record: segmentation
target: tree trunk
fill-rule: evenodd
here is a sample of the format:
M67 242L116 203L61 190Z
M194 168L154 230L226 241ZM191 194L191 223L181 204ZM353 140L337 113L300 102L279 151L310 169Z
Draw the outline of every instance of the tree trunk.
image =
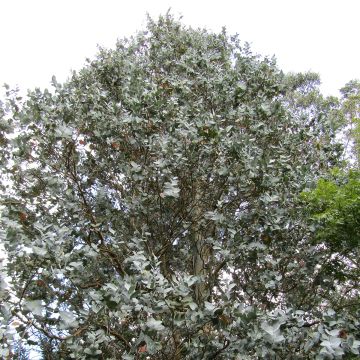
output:
M195 206L193 218L192 234L193 244L193 275L197 276L201 278L201 280L195 284L195 299L198 304L204 301L209 296L207 283L206 282L206 265L208 261L209 257L209 247L206 243L205 238L205 229L202 228L201 219L203 215L203 210L201 206L201 200L202 196L198 189L195 195Z

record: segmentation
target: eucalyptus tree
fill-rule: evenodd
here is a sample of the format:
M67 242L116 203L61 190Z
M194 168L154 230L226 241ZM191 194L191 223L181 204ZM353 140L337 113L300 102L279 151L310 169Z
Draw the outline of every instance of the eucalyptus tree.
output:
M309 109L299 105L297 93L308 93L300 75L292 80L278 69L274 60L256 56L234 36L186 27L167 14L156 21L149 19L146 30L119 42L114 50L100 49L98 56L62 85L53 78L51 91L35 89L22 100L15 91L8 89L8 98L2 109L1 127L3 192L1 196L3 240L7 254L8 287L3 289L2 316L3 354L7 354L14 327L21 339L55 346L58 357L82 359L222 359L339 357L348 353L357 354L359 325L345 307L332 308L329 284L317 277L326 261L320 246L313 245L313 232L303 218L299 193L330 167L336 151L329 114L325 107Z

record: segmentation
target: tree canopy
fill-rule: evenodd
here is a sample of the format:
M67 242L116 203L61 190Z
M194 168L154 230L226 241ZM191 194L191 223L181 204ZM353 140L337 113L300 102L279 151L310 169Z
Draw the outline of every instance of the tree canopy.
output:
M234 36L186 27L168 14L156 20L148 19L147 28L133 37L118 41L115 49L101 49L95 58L62 85L53 78L51 90L34 89L23 100L15 90L7 89L7 99L1 110L2 239L6 250L5 270L9 284L2 284L2 357L10 355L12 342L19 338L59 359L178 359L335 358L357 356L359 347L358 282L344 271L343 277L329 267L337 260L339 267L352 267L337 247L318 239L316 228L309 220L303 204L310 198L300 194L337 164L340 149L335 140L334 111L337 101L323 98L317 89L318 77L313 74L284 74L273 60L255 55Z

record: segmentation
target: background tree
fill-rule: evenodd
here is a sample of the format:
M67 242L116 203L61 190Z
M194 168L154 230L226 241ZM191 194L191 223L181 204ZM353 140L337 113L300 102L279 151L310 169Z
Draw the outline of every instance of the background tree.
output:
M360 80L350 80L340 91L342 95L342 113L345 119L346 128L347 132L347 138L350 143L350 148L353 155L352 159L355 165L359 170L360 148Z
M307 204L306 208L312 223L317 227L313 241L316 245L322 248L328 259L323 265L319 281L325 281L329 283L328 291L333 293L331 302L334 309L346 306L354 318L359 317L360 299L359 285L360 267L360 235L359 231L360 207L360 175L358 171L341 171L336 169L326 177L319 180L315 189L309 192L303 192L303 198Z
M313 244L313 233L304 217L298 198L302 190L331 167L337 158L332 122L330 101L300 103L315 90L314 77L298 75L285 76L272 60L254 55L234 37L185 27L167 15L156 21L149 19L146 31L118 42L115 50L101 49L97 57L62 85L53 78L53 91L32 90L24 100L9 88L7 102L2 108L1 129L3 176L6 193L2 194L4 241L8 257L6 268L12 279L2 306L4 338L11 336L7 326L15 318L24 325L16 328L23 339L29 333L41 343L46 338L63 358L142 359L212 359L337 357L358 352L359 321L344 307L332 308L330 285L338 276L330 273L325 281L318 276L332 251L324 256L322 247ZM8 351L4 343L3 355Z
M359 318L360 294L359 280L360 270L359 264L360 254L359 211L360 203L359 150L359 81L353 80L348 83L341 89L342 97L334 113L338 125L338 136L344 143L344 154L343 158L348 160L342 162L340 168L335 168L319 180L311 191L305 191L302 195L310 226L315 228L313 243L321 247L328 258L327 262L323 264L320 277L321 281L327 281L331 286L327 289L332 292L332 307L335 309L339 307L347 307L349 314L355 318ZM331 273L331 281L327 278Z

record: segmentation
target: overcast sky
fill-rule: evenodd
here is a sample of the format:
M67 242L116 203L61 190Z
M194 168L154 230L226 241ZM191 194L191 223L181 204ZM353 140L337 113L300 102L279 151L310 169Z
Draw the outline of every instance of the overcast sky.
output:
M14 87L17 83L21 88L48 87L53 73L61 82L66 79L71 69L77 70L83 66L86 57L94 57L98 44L107 47L113 47L117 39L127 36L145 27L146 12L153 16L164 13L171 7L173 15L182 15L184 23L196 27L204 27L218 32L225 25L231 34L238 33L242 41L250 42L254 51L263 55L275 55L281 68L286 71L306 71L310 70L320 73L323 84L322 89L324 93L337 95L337 91L349 80L360 77L360 28L359 24L360 0L224 0L220 1L184 0L125 0L0 0L1 19L0 24L1 47L0 62L0 84L5 82Z

